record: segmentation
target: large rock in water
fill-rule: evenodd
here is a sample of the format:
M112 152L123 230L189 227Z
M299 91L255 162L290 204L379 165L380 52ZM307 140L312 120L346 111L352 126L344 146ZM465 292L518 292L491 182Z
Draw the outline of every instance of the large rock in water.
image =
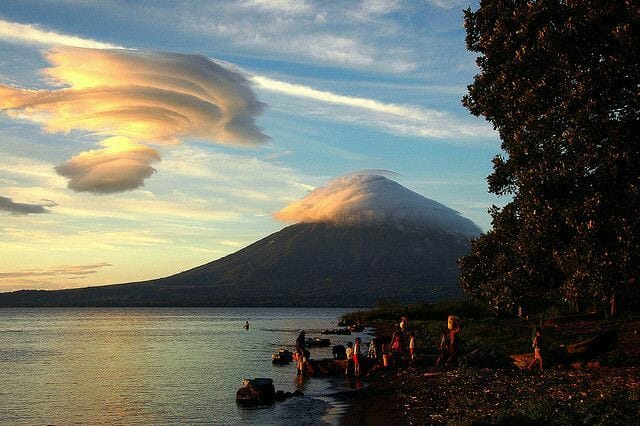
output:
M257 405L270 404L275 401L276 395L275 388L273 384L273 380L269 378L257 378L253 379L246 379L243 381L243 385L236 393L236 401L241 404L246 405Z
M302 220L260 240L237 252L199 267L168 277L145 282L55 291L24 291L0 294L0 306L341 306L368 307L383 299L406 303L425 301L431 302L459 296L457 259L470 251L470 238L479 235L480 229L470 221L448 207L413 192L382 176L358 175L340 179L326 187L312 192L307 198L290 206L278 213L283 219Z

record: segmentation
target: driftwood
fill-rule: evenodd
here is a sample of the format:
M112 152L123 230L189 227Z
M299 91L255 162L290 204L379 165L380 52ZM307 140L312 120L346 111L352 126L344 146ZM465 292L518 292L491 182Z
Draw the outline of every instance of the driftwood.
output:
M591 312L589 313L575 314L565 315L553 318L547 319L542 322L542 326L545 327L558 325L575 322L576 321L588 321L600 319L601 315L597 312Z
M579 369L582 366L592 368L600 364L593 362L584 362L590 359L616 348L618 335L616 330L608 330L589 339L570 345L542 351L544 362L546 367L555 365L574 366ZM521 369L527 368L534 358L533 353L511 355L510 357L514 365Z

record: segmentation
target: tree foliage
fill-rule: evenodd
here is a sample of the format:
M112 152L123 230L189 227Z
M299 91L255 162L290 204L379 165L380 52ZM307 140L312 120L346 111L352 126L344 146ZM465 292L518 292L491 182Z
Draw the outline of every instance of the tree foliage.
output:
M499 132L503 154L493 158L493 172L488 178L490 192L512 198L504 208L491 208L493 228L473 242L471 254L461 259L461 286L467 293L488 301L498 310L518 305L539 307L561 301L575 303L581 299L604 303L614 292L629 296L637 293L637 279L640 267L640 3L636 0L605 0L596 2L584 0L482 0L477 11L465 10L468 49L479 54L477 61L480 71L462 102L473 114L485 117Z

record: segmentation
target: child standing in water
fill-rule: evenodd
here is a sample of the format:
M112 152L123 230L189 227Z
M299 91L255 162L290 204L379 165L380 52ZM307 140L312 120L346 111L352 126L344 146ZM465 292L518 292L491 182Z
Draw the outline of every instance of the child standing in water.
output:
M346 355L347 363L346 362L345 376L347 376L349 371L349 367L353 362L353 357L354 353L353 346L352 342L348 342L347 345L346 352L345 350Z
M360 375L360 360L361 352L360 348L361 340L359 337L355 339L355 343L353 351L353 355L354 373L356 376Z
M377 352L375 339L372 339L369 346L368 351L368 357L375 360L376 358L377 360Z
M543 345L542 341L542 337L541 330L537 327L535 335L533 339L532 345L534 349L534 358L528 367L530 371L537 362L541 371L543 368L543 360L541 352L542 346Z

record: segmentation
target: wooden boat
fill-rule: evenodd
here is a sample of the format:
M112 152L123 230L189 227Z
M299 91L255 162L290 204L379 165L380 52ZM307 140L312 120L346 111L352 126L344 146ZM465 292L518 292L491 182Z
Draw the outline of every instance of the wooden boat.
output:
M566 346L562 346L545 351L543 349L543 355L545 366L563 365L568 366L575 363L593 358L616 348L618 336L617 330L608 330L593 337L577 343ZM515 366L521 369L526 369L534 359L534 353L518 354L510 355L511 360Z

